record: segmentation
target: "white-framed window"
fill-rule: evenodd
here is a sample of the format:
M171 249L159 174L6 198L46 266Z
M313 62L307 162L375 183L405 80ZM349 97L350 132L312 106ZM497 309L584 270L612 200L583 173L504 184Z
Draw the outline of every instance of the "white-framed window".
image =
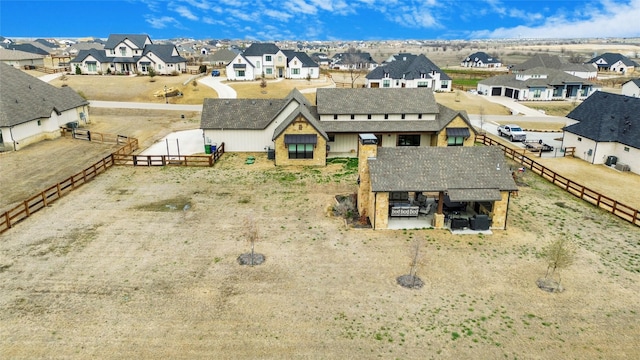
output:
M387 79L386 79L384 80L383 81L383 88L389 88L390 86L391 81Z
M125 56L127 55L126 48L127 47L119 47L120 53L121 56Z
M261 67L260 61L256 61L256 68L260 69Z
M270 55L266 55L265 57L265 61L270 62L272 61L272 56Z
M96 72L97 70L96 62L91 61L87 61L89 62L86 62L87 70L90 72Z
M266 68L265 71L266 75L271 75L273 73L273 69L271 68Z
M293 68L292 70L292 74L295 75L299 75L300 73L300 69L296 68Z
M236 70L236 77L244 77L245 75L245 71L243 70Z
M289 159L313 159L314 144L288 144L288 149Z
M446 80L442 80L444 81L441 81L441 89L445 89L448 88L448 82Z

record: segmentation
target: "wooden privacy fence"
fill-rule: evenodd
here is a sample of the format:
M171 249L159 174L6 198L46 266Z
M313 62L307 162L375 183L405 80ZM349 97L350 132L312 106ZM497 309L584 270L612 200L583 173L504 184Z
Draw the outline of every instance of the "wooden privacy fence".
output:
M613 214L640 227L640 211L617 201L594 190L588 188L557 173L532 159L527 156L525 149L513 149L483 134L477 134L476 141L486 145L499 146L504 152L506 156L523 165L543 178L558 186L573 195Z

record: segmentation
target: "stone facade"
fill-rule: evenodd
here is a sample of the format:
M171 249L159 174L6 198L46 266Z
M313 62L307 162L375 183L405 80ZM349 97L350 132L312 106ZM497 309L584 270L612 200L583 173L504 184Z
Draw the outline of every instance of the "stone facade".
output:
M274 140L275 146L275 165L279 166L284 165L322 166L326 166L326 155L327 157L326 141L324 137L303 116L299 116ZM290 159L287 145L284 140L286 135L317 135L317 142L314 146L313 154L313 158L307 159Z

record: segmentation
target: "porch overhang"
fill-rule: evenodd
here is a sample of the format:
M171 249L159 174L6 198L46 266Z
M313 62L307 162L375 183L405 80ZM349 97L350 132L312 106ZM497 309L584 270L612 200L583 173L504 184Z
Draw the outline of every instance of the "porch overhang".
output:
M497 201L502 199L500 192L500 190L496 189L449 189L447 193L451 201L456 202L479 201Z
M284 141L285 144L317 144L317 135L315 134L285 134Z
M446 128L446 135L449 137L462 137L466 138L470 137L470 132L468 128Z

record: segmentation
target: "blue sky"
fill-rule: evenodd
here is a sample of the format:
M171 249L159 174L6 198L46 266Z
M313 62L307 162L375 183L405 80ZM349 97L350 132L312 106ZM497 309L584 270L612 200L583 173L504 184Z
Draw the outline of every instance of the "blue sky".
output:
M371 0L122 0L10 1L0 0L0 35L11 38L57 37L61 38L92 37L107 38L110 33L125 33L148 34L154 40L182 37L200 39L248 39L262 41L295 40L360 40L536 38L635 37L640 37L640 0L579 0L569 1L493 0L425 0L419 1Z

